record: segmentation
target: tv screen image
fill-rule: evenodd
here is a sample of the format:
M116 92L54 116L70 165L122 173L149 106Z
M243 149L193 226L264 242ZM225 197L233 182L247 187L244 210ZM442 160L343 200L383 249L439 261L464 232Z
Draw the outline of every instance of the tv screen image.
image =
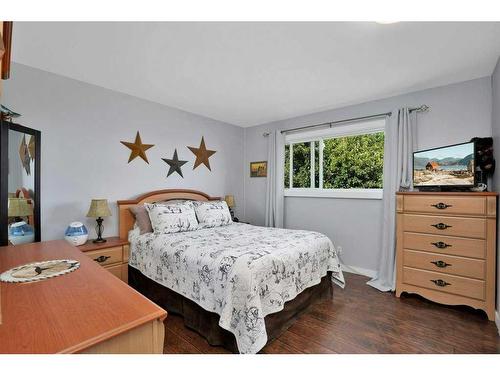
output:
M413 179L415 187L436 186L474 186L474 180L475 162L474 157L475 153L474 148L474 142L465 143L416 152L413 155Z

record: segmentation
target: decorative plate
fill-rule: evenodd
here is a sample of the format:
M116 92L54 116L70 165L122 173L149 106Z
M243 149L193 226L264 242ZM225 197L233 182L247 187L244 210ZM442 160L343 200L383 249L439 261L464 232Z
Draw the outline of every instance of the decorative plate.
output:
M4 272L0 276L0 281L11 283L18 283L39 281L73 272L80 267L80 263L75 260L50 260L39 262L31 263L16 267Z

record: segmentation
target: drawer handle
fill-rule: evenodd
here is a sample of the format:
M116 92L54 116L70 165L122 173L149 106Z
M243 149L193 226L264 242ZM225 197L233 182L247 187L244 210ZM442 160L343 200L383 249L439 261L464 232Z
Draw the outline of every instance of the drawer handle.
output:
M444 230L453 226L449 225L448 225L444 223L439 223L437 224L432 224L431 226L435 227L435 228L440 230Z
M104 255L100 256L94 259L94 261L98 262L99 263L105 262L106 260L110 258L110 256L102 256Z
M430 262L440 268L444 268L448 266L451 266L451 264L449 264L444 261L439 260L437 261L432 261Z
M432 242L431 244L440 249L444 249L448 247L451 247L452 245L446 243L441 241L437 242Z
M451 285L451 284L441 279L436 279L438 280L429 280L432 282L437 286L442 287L446 287L447 285Z
M452 207L452 205L449 205L442 202L436 204L432 204L431 206L441 210L445 209L449 207Z

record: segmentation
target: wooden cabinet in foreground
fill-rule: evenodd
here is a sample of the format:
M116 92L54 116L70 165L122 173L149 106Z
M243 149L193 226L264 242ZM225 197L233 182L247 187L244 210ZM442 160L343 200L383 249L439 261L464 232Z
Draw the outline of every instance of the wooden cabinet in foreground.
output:
M404 292L415 293L435 302L451 305L466 305L483 310L487 313L489 320L495 320L496 227L497 193L476 193L437 193L410 192L396 194L397 211L396 291L397 298Z
M36 282L20 283L3 283L0 290L2 302L2 314L3 322L0 326L0 353L162 353L165 331L163 322L167 314L164 310L134 290L88 256L63 240L59 240L15 246L0 247L0 273L17 266L28 263L46 260L63 259L80 261L80 267L71 273Z

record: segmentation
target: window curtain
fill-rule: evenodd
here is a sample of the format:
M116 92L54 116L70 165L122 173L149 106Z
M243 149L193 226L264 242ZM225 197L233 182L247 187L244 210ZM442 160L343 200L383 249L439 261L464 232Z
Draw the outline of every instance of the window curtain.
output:
M396 238L396 198L395 193L400 190L411 190L413 181L412 174L413 169L412 162L412 154L416 148L416 113L408 108L402 108L392 112L391 116L386 119L384 152L383 183L383 201L382 244L377 273L376 277L371 280L366 284L382 291L395 291L395 260Z
M283 227L284 195L284 161L285 145L284 136L279 129L275 131L270 132L268 136L267 176L266 199L265 225L271 227Z

